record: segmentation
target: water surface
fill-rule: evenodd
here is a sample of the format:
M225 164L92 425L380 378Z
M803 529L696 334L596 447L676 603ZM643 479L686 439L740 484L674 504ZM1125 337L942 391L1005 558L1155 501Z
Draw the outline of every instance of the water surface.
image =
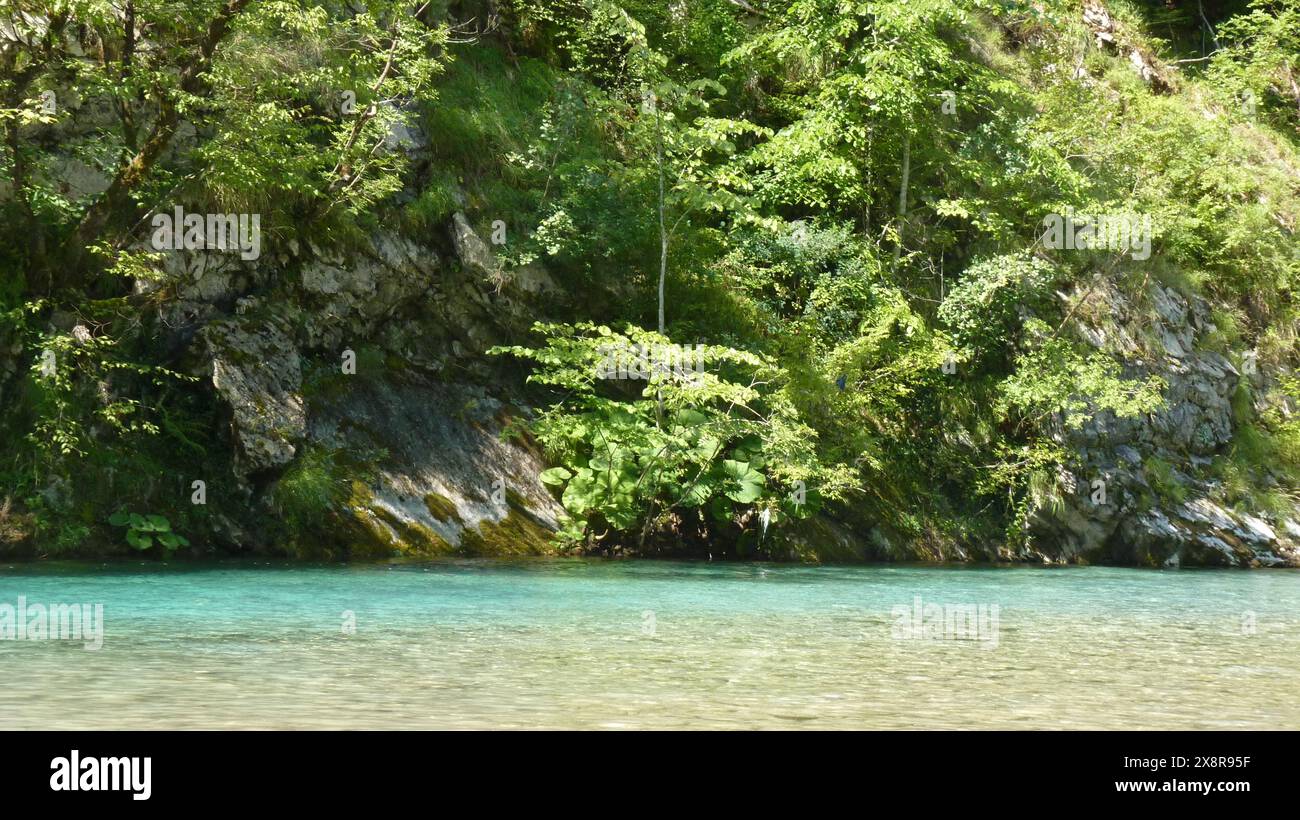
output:
M105 631L102 649L86 650L80 641L0 641L0 729L25 728L1028 728L1300 728L1300 571L1245 571L883 566L816 568L780 565L539 560L520 563L467 562L353 566L218 564L0 565L0 603L103 603ZM910 610L917 595L924 603L998 605L998 640L900 639L895 606Z

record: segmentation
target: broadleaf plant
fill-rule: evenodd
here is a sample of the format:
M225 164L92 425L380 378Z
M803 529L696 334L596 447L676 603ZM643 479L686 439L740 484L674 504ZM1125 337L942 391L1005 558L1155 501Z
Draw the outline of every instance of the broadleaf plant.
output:
M126 527L125 539L131 547L141 552L151 549L156 544L169 554L180 547L189 545L189 541L183 536L172 531L170 521L164 516L153 514L145 515L120 511L110 516L109 523L116 527Z
M540 480L557 490L568 517L560 536L569 542L593 542L613 531L635 535L638 547L654 534L695 533L721 545L761 520L770 525L809 515L815 505L792 500L794 486L816 485L819 500L841 498L850 481L847 469L824 465L816 455L816 433L801 421L784 391L787 374L764 356L723 346L703 345L694 348L698 369L647 366L644 377L625 380L608 378L602 368L610 350L671 350L669 338L630 325L622 333L594 324L564 325L539 323L533 329L545 339L542 347L501 347L492 352L513 354L538 364L528 381L556 389L561 395L532 425L533 431L558 465L543 472Z

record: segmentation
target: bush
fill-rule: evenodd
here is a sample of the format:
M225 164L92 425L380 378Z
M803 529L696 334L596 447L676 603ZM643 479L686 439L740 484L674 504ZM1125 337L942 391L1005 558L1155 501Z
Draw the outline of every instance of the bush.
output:
M816 433L801 422L780 389L786 375L763 356L718 346L699 346L695 368L662 366L672 345L668 338L633 327L620 334L600 325L535 325L546 342L541 348L501 347L492 352L514 354L540 365L528 381L558 389L565 394L534 423L536 435L559 465L545 472L542 480L558 489L569 518L560 535L570 541L588 540L611 528L627 536L637 532L641 544L649 533L667 528L673 517L691 522L689 528L724 536L753 511L764 526L806 515L824 499L840 498L849 480L844 471L822 466L815 453ZM611 379L621 356L632 362L633 377L644 382L635 396L620 395Z

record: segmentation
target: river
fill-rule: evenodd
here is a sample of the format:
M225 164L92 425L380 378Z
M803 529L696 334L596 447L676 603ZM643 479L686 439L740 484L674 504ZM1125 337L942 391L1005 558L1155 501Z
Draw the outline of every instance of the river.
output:
M561 559L318 566L285 562L0 564L0 729L193 728L1018 728L1157 729L1300 728L1300 570L1147 570L1097 567L806 566ZM3 631L6 607L16 621L20 596L25 605L102 605L103 632L98 641Z

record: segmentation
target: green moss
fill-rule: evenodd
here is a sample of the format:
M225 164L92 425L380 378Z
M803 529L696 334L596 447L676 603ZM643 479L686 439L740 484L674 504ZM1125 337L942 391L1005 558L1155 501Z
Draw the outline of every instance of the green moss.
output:
M1230 399L1233 419L1239 425L1250 423L1254 416L1254 405L1251 387L1247 380L1243 379L1239 381Z
M301 388L301 395L310 404L325 404L346 394L360 383L368 384L380 380L398 366L400 359L373 345L359 345L354 351L356 357L354 374L345 374L342 370L342 356L329 356L308 362L304 366L304 375Z
M483 556L539 555L554 554L554 533L534 520L528 511L521 497L508 491L507 500L510 508L505 518L498 522L482 521L476 529L465 528L461 536L461 548L467 554Z
M440 494L431 492L424 497L425 504L432 516L439 521L445 523L453 520L458 524L464 524L458 512L456 505L448 498Z
M549 554L553 552L552 541L553 534L524 515L512 511L500 522L483 521L476 530L466 529L462 534L462 551L472 555L484 556L535 555Z
M437 556L446 555L454 551L454 547L430 528L416 521L404 519L384 507L375 505L368 510L384 523L395 534L392 540L392 550L404 556Z
M1234 435L1232 455L1234 459L1244 466L1252 467L1266 465L1273 462L1276 457L1276 446L1271 435L1265 430L1252 424L1246 423L1238 425Z
M273 488L272 497L282 519L292 534L308 531L313 522L321 521L333 507L347 495L348 483L341 475L333 453L324 448L306 447L289 467Z
M381 558L390 557L399 551L399 543L394 531L381 520L372 509L374 497L372 491L363 482L353 480L350 485L350 491L346 502L348 527L348 554L353 557L364 558Z
M742 534L737 544L737 556L766 556L775 560L817 564L825 562L846 562L861 561L869 558L870 546L864 538L850 537L845 529L834 524L824 516L815 515L804 519L787 520L780 525L771 527L764 536L758 529L750 529Z
M348 549L349 556L357 558L385 558L400 553L400 543L393 531L368 509L357 509L352 512L351 520L357 525L351 529L355 537L349 542Z
M444 556L458 552L478 556L510 556L550 554L554 551L551 531L533 519L522 496L512 492L507 493L509 508L506 518L499 522L483 521L475 528L466 527L461 533L459 549L428 526L403 518L375 502L373 494L363 482L353 482L348 502L351 522L349 552L355 558L384 558L396 555L422 557ZM452 500L437 493L430 493L423 498L430 514L440 522L464 524Z
M452 554L457 548L430 528L418 522L408 522L403 531L408 549L403 552L409 555L434 556L442 556Z
M1212 308L1211 322L1216 329L1205 336L1201 343L1202 348L1228 355L1234 348L1240 346L1244 321L1239 312L1224 307Z
M430 176L419 196L400 212L404 222L410 229L430 231L443 223L458 208L457 195L459 184L456 174L447 169L440 168L430 172Z
M370 559L382 559L396 556L425 557L443 556L456 552L455 546L430 528L418 522L405 519L383 506L376 503L373 492L362 481L352 481L347 502L347 553L351 558Z

